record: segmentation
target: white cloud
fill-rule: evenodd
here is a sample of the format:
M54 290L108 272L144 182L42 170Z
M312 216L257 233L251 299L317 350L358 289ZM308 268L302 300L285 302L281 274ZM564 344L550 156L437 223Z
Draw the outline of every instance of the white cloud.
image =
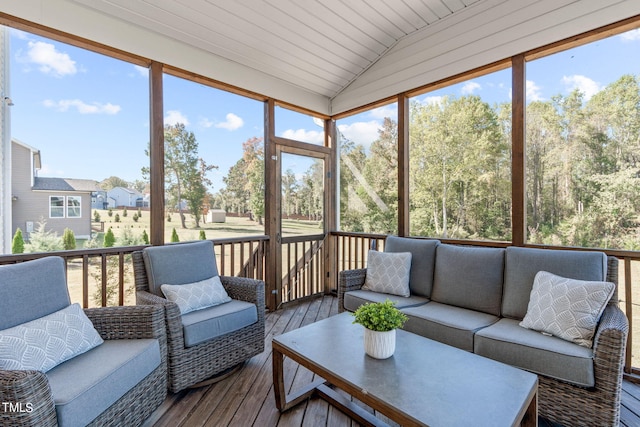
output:
M179 123L181 123L187 126L190 124L189 120L180 111L176 110L168 110L164 118L164 124L167 125L174 126Z
M31 63L37 64L40 71L46 74L51 74L57 77L62 77L66 75L72 75L77 73L76 62L72 60L68 54L59 52L53 44L37 41L39 42L29 42L26 60Z
M563 76L562 81L568 90L572 91L577 88L584 96L587 101L594 95L602 89L602 88L598 83L591 79L585 76L581 75L574 75L570 76Z
M530 80L526 80L526 102L538 101L542 101L543 99L541 92L541 88L534 81Z
M52 108L61 112L66 112L71 108L75 108L79 114L101 114L114 115L121 111L121 106L108 103L104 104L95 102L88 104L78 99L69 99L67 100L58 100L60 101L47 100L43 101L43 105L48 108Z
M443 96L426 96L421 102L426 105L441 105L444 98Z
M370 121L368 122L357 122L350 124L339 125L338 128L341 133L349 140L353 141L357 144L361 144L366 148L370 147L371 143L377 139L379 135L379 131L382 127L381 123L377 121Z
M397 116L398 112L396 104L392 104L373 109L369 111L369 115L375 119L379 119L390 118L397 121Z
M289 129L283 132L281 136L285 138L300 141L312 143L317 144L324 144L324 133L321 131L310 131L303 129L299 129L295 130Z
M135 65L133 66L137 74L143 77L148 77L149 73L149 69L141 66Z
M200 118L198 122L201 127L208 128L212 127L215 123L205 117L201 118Z
M476 82L473 81L469 81L465 83L461 89L461 93L464 95L470 95L474 93L476 91L481 89L481 85Z
M226 121L214 124L215 127L225 129L231 131L236 130L243 126L244 122L242 118L232 113L228 113L226 116Z
M630 42L640 40L640 29L636 29L620 34L619 36L622 40L626 42Z

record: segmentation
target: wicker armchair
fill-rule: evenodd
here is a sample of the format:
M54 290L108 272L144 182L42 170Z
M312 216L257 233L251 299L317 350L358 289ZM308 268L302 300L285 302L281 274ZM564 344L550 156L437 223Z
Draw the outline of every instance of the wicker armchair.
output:
M226 291L232 300L253 304L257 313L257 319L251 324L238 328L195 345L188 345L185 341L185 333L182 314L177 304L166 299L159 288L161 283L182 284L202 280L202 274L207 277L218 275L212 241L204 241L156 247L151 247L133 253L133 260L136 289L136 302L143 305L147 304L158 305L164 308L167 332L168 350L168 387L171 392L177 392L191 386L196 386L211 378L228 371L252 357L264 351L265 327L265 308L264 281L239 277L219 276ZM162 274L158 265L151 269L149 258L155 249L169 254L160 267L171 276L166 282L159 278ZM212 308L213 316L217 315L214 310L231 303L226 303ZM150 270L156 275L155 280L149 277ZM205 272L200 271L206 263Z
M122 349L134 340L158 340L160 364L140 381L123 394L87 425L140 426L166 398L166 335L163 310L152 306L121 306L119 307L91 308L83 310L105 343L101 347L110 342L118 345ZM0 409L0 426L53 426L88 422L67 419L67 423L60 422L57 404L68 405L68 401L60 401L51 382L54 374L59 384L60 377L75 359L85 358L83 364L96 359L90 359L95 349L61 364L47 372L32 370L0 370L0 402L14 404L13 408L4 405ZM44 288L39 292L42 298L28 298L26 289L14 302L20 311L34 310L26 305L30 302L39 307L34 309L42 314L43 301L51 301L55 304L64 303L68 296L64 274L64 261L57 257L48 257L43 259L0 267L0 293L5 307L12 303L6 300L7 294L13 294L16 285L26 288L45 284L55 292L63 289L66 294L58 298ZM99 369L91 362L85 371L73 370L73 377L68 381L75 382L74 378L89 378ZM97 393L89 387L78 399L86 399L94 403L103 399L109 392L95 396L89 396ZM96 411L97 404L90 408L80 403L80 411ZM101 376L89 381L104 381L108 388L109 378ZM140 369L133 366L127 369ZM122 364L118 369L123 372Z
M620 406L625 352L629 328L627 318L619 308L616 290L601 318L593 340L594 353L593 357L595 380L595 387L585 388L539 374L538 402L539 414L546 419L565 426L618 426L620 418ZM344 300L346 292L360 289L365 283L366 269L355 269L340 272L338 290L339 312L345 311ZM614 257L607 257L607 281L618 284L618 259Z

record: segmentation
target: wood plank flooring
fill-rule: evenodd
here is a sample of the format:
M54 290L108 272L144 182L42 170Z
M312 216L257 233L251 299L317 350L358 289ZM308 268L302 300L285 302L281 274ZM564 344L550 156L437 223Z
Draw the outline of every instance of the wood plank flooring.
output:
M165 401L146 422L144 427L212 426L301 427L309 426L346 427L357 427L357 423L352 421L344 414L320 398L313 398L282 414L275 407L272 383L271 338L281 334L338 313L337 297L327 296L288 306L275 312L268 313L266 319L265 351L249 360L237 373L211 386L187 390L174 394L170 393ZM631 427L640 426L640 385L625 382L623 387L622 404L622 418L620 426ZM310 383L314 378L314 374L286 358L284 366L286 387L296 389L300 386ZM553 425L541 419L540 426L545 427ZM394 425L381 414L375 414L380 418ZM584 420L584 425L588 425L588 421Z

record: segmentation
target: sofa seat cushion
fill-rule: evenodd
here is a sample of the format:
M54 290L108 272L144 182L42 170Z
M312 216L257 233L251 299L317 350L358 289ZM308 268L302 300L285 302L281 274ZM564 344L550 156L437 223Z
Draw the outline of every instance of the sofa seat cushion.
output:
M160 348L157 339L138 339L134 340L107 340L101 345L61 364L46 373L48 378L56 408L59 426L82 426L86 425L111 406L158 367L161 362Z
M411 295L415 295L430 298L433 283L436 249L440 242L439 240L432 240L411 238L392 236L388 236L385 241L384 252L409 252L412 254L409 286Z
M474 334L479 330L495 323L499 318L493 315L431 301L431 302L423 306L407 308L400 310L409 317L403 329L446 344L471 352L474 348Z
M437 247L434 282L431 297L433 301L478 311L497 316L501 314L503 283L504 255L505 251L501 248L469 247L446 244L442 244Z
M403 297L382 293L365 290L355 290L344 293L344 306L346 310L353 312L363 304L371 302L383 302L388 299L395 303L396 308L402 309L402 308L418 306L425 304L430 301L427 298L413 295L408 297Z
M190 347L204 342L225 334L230 333L257 322L258 318L256 305L248 302L236 300L232 300L229 302L195 311L182 315L182 320L184 335L185 346Z
M575 344L556 337L544 335L534 331L522 328L517 320L503 318L497 323L479 331L476 335L474 347L475 353L516 367L581 386L586 387L593 387L595 383L592 349Z

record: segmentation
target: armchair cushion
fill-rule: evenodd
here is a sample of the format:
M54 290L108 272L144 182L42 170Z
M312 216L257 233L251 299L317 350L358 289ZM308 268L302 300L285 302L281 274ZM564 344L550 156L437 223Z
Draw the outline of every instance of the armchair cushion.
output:
M48 378L56 408L59 426L82 426L86 425L111 406L127 392L143 380L161 364L161 357L158 339L124 339L122 340L106 340L103 345L63 363L46 373Z
M102 339L78 304L76 303L49 315L0 331L0 369L13 370L36 370L46 372L63 362L73 358L103 343Z
M197 282L219 275L217 268L213 242L206 240L204 241L148 247L142 251L144 261L149 283L149 292L162 297L161 284L179 285Z
M0 266L0 325L0 330L7 329L58 311L70 305L70 300L67 286L64 260L59 257L52 256L16 264Z
M231 300L230 302L199 310L188 313L182 316L185 347L190 347L253 324L258 321L257 308L255 304L243 301L235 300Z
M562 277L541 270L535 277L527 312L519 326L549 334L586 347L591 348L593 343L593 338L598 321L614 291L615 285L609 282L576 280Z
M412 254L409 252L396 253L386 252L379 252L370 250L368 256L367 272L365 282L362 289L405 297L410 297L409 279L411 268L411 262Z
M222 284L219 276L215 276L208 279L193 283L180 285L162 284L160 288L167 299L177 304L182 314L231 301L231 299L228 295Z

